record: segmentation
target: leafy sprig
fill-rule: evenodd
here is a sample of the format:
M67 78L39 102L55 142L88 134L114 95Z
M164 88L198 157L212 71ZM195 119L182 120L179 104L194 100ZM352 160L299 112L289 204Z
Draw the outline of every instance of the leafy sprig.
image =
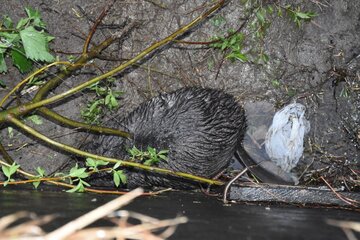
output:
M46 25L42 20L39 11L28 8L24 8L27 15L27 18L21 18L16 25L13 22L9 16L4 16L0 24L0 73L7 72L7 66L5 60L6 55L10 57L14 66L18 68L20 72L24 73L29 71L33 68L32 62L34 61L53 62L54 58L49 51L48 43L55 38L45 32Z
M6 186L9 182L16 181L11 177L16 173L17 169L21 166L15 163L14 163L10 166L8 166L2 165L2 170L3 174L7 177L7 179L4 183L4 186Z
M45 170L43 168L39 167L37 167L36 170L37 174L35 178L39 178L38 179L46 177L45 176ZM40 181L37 181L32 183L36 190L40 184Z
M230 30L228 31L229 37L216 37L213 42L209 45L214 48L219 49L222 51L226 51L228 52L226 56L226 58L232 61L237 60L242 61L240 62L245 62L249 61L247 56L243 51L243 45L244 37L243 33L239 33L234 31L235 30Z
M134 146L130 149L128 149L128 151L131 156L132 160L141 162L145 165L151 166L154 165L158 164L161 160L166 161L168 160L167 153L168 155L169 150L160 150L158 153L156 149L149 146L147 147L147 151L144 151L140 150L135 146Z
M87 88L96 93L96 97L86 105L88 106L81 111L81 115L85 122L91 124L100 124L100 119L103 113L104 113L104 109L112 110L116 109L119 105L118 98L124 93L120 91L113 90L112 85L115 79L109 78L106 86L102 86L101 83L97 83Z

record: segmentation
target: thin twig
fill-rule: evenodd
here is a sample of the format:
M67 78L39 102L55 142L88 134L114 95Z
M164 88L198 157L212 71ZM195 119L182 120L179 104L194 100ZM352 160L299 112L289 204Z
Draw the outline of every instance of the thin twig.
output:
M341 194L335 191L331 185L327 182L323 176L321 176L320 179L323 180L323 181L329 188L339 199L352 206L358 207L360 204L358 201L342 196Z
M72 234L76 231L85 227L97 220L104 217L114 211L123 206L127 204L135 198L139 196L144 192L139 188L134 190L123 196L111 201L104 205L70 222L50 233L45 236L45 239L54 240L58 240L63 239Z
M111 7L112 7L116 0L112 0L103 10L100 15L96 20L91 29L84 44L82 54L87 54L88 52L89 45L93 36L95 33L98 26L102 21L104 18L108 13Z
M76 155L105 161L113 163L117 163L120 162L122 166L133 167L142 169L147 171L154 172L176 176L204 183L216 185L223 185L223 182L209 179L182 172L175 172L170 170L146 165L134 162L119 160L119 159L102 156L83 151L68 145L60 143L43 135L20 121L10 114L7 119L16 126L23 130L29 134L51 145L60 149Z
M248 168L246 168L238 174L232 179L228 182L225 188L223 195L223 203L226 204L228 203L227 197L228 191L231 186L234 182L248 171Z

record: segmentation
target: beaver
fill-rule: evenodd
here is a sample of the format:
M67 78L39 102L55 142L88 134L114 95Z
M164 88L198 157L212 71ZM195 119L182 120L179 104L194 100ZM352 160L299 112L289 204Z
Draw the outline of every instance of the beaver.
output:
M128 139L107 135L99 135L88 149L100 155L115 157L121 159L129 159L129 154L127 150L135 146L139 149L146 150L149 145L158 150L168 150L168 160L158 162L158 167L191 174L207 178L213 178L229 166L234 156L241 159L245 158L245 165L256 165L252 159L243 151L242 142L246 128L246 120L244 108L237 103L233 96L220 90L205 88L190 87L192 88L182 88L173 92L161 94L143 103L122 120L110 123L111 127L115 127L131 133L132 138ZM133 168L126 170L128 188L134 188L139 186L149 188L156 186L178 188L192 188L197 183L171 176L148 172ZM260 168L259 178L267 178L266 171Z

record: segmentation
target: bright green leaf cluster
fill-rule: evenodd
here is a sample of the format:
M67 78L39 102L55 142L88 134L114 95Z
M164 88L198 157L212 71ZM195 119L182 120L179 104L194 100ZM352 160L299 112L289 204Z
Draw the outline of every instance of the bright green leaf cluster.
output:
M89 167L90 170L98 171L98 167L105 166L106 166L110 163L105 161L104 161L91 158L86 158L86 166Z
M222 25L226 23L226 19L222 16L216 16L211 19L211 24L216 27L220 27Z
M154 165L158 164L161 160L167 161L168 159L167 155L169 151L170 150L160 150L158 153L155 148L149 147L147 147L147 151L144 151L140 150L135 146L134 145L132 149L128 149L128 151L131 156L132 160L136 160L139 161L145 165L151 166Z
M219 37L215 38L213 43L210 44L211 47L219 49L222 51L227 51L229 52L226 57L227 58L231 60L231 61L238 60L242 62L247 62L248 58L246 54L242 52L243 48L244 35L240 32L235 32L231 29L229 32L229 37L225 38L226 37Z
M126 184L127 182L127 177L123 170L114 170L113 173L113 180L116 187L120 186L121 183Z
M101 84L97 83L93 85L88 88L96 93L96 98L87 104L87 107L81 111L81 115L86 123L94 124L98 124L101 117L105 108L111 111L111 110L116 109L119 105L118 99L124 92L112 90L113 79L108 79L106 86L101 86Z
M9 182L14 181L14 179L12 177L13 174L16 173L17 169L21 166L15 163L14 163L10 166L8 166L2 165L2 170L3 174L7 177L7 179L4 184L5 187Z
M46 26L42 20L39 11L28 8L24 8L27 15L26 19L22 17L16 25L13 22L10 17L4 16L0 24L0 73L7 72L7 66L4 58L7 56L11 57L14 66L15 66L23 73L30 71L32 68L32 61L37 61L50 62L54 61L54 57L49 53L48 44L53 38L44 31Z
M35 178L41 178L45 177L45 170L43 168L39 167L37 167L36 170L37 174L38 173ZM37 182L33 182L33 186L34 186L36 190L40 184L40 181L35 181Z
M68 192L84 192L85 190L85 186L89 187L90 185L84 179L88 177L90 175L86 172L86 168L79 168L77 163L73 168L72 167L68 176L69 176L71 180L72 178L71 183L76 182L78 182L78 184L73 188L67 191Z
M302 12L300 7L294 8L293 9L291 5L286 5L285 8L289 17L295 22L298 27L301 27L301 25L303 22L312 20L315 16L317 16L314 12L310 11Z
M40 118L40 116L33 114L35 115L31 115L26 118L31 121L35 124L37 125L41 125L43 122L42 118Z

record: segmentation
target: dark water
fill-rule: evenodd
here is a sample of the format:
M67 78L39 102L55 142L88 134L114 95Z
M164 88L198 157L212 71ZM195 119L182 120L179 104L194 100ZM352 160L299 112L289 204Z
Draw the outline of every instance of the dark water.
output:
M304 239L308 240L315 239L334 239L338 240L347 239L341 229L327 225L325 219L350 220L360 221L360 214L354 211L334 209L314 209L291 206L279 206L236 204L226 206L220 201L215 198L206 196L201 193L175 192L169 192L160 196L139 198L129 205L125 209L138 212L162 219L175 217L180 214L186 216L191 220L186 224L180 225L172 239L242 239L246 240L265 239ZM10 190L5 188L0 191L0 217L21 210L26 210L42 214L57 213L61 215L51 224L46 228L53 229L115 198L116 196L88 194L72 194L63 192L43 191Z

